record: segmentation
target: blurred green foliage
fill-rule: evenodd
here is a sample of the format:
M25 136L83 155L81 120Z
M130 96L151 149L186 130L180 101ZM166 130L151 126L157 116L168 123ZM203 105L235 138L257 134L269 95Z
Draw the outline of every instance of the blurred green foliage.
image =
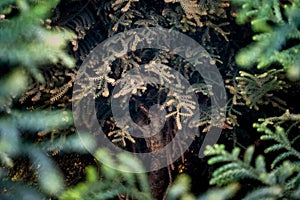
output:
M67 190L60 196L60 200L75 200L86 199L93 200L118 198L133 199L154 199L151 194L148 179L146 173L130 173L133 171L144 171L142 164L130 154L124 153L119 154L116 158L113 158L111 152L106 149L101 149L96 152L96 160L105 160L105 164L101 164L101 169L99 173L93 166L86 169L86 181L79 183L74 187ZM213 188L196 198L190 191L191 185L191 178L185 174L180 174L169 188L168 194L164 198L168 200L175 200L179 199L184 200L193 200L197 199L202 200L224 200L229 199L236 193L240 186L237 183L231 184L224 188ZM124 170L115 170L120 168ZM109 163L109 166L105 165Z
M62 63L70 67L74 65L73 59L67 55L64 49L68 41L72 38L72 33L65 31L57 31L46 26L47 17L50 17L51 10L58 2L57 0L51 1L9 0L1 0L0 5L0 68L1 72L0 79L0 159L1 163L0 174L1 179L0 190L0 199L40 199L45 195L56 195L64 189L64 182L63 177L53 162L48 156L31 137L39 132L48 132L54 129L61 129L70 127L73 123L72 112L65 110L56 110L44 109L28 110L17 106L18 99L27 89L31 77L33 77L38 81L42 82L44 81L40 68L48 64ZM14 159L18 156L25 156L29 158L37 174L38 188L34 187L32 182L23 183L18 180L12 181L12 177L8 177L8 171L14 164Z
M143 171L143 167L139 160L138 160L129 154L120 153L115 160L109 151L105 149L100 149L95 153L95 157L99 160L105 160L105 163L101 165L101 176L100 180L97 170L93 167L89 167L87 170L87 174L86 181L80 183L73 188L68 190L62 194L60 198L61 200L100 199L111 199L119 196L124 195L133 199L152 199L149 186L148 179L145 173L130 173L127 171ZM122 171L115 169L123 169ZM109 163L109 166L105 165Z
M170 188L167 200L178 200L176 199L185 200L196 200L194 199L203 200L222 200L231 199L238 190L240 186L236 183L231 184L226 187L222 188L212 188L203 194L197 197L196 197L190 192L191 182L191 178L185 174L180 174L176 179Z
M47 21L47 17L50 17L50 11L58 2L58 0L48 1L17 0L11 1L3 0L0 4L0 12L1 16L0 25L1 26L0 33L0 57L1 63L6 64L10 67L22 66L32 75L40 81L43 81L43 76L38 72L38 67L44 64L55 63L61 62L71 68L74 64L72 58L64 51L67 41L71 40L73 35L71 32L54 30L49 30L52 28L46 25Z
M300 37L300 2L297 0L255 0L251 1L245 0L231 0L233 4L237 5L237 23L244 24L250 21L252 29L255 33L252 43L240 51L236 58L237 63L241 66L246 67L252 67L254 64L259 69L265 68L279 64L282 66L291 80L300 80L300 45L299 41Z

